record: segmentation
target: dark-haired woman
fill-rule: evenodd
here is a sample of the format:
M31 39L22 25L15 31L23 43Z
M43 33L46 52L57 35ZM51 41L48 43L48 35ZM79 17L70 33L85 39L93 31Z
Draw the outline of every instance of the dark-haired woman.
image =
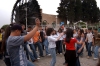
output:
M48 46L52 59L50 65L51 66L55 66L56 60L56 51L55 50L56 46L55 42L57 41L62 37L63 33L57 38L54 38L53 33L54 35L54 29L52 28L48 28L46 32L48 41L49 42L49 46Z
M78 29L78 34L77 41L82 41L81 44L77 44L76 50L77 52L77 57L76 66L82 66L80 65L79 56L82 56L83 55L83 51L85 43L84 31L81 29L79 31Z
M68 27L66 34L65 42L66 46L66 53L65 54L66 58L65 56L66 60L67 66L75 66L76 62L76 54L75 43L81 44L81 40L79 43L76 38L73 38L73 30L69 28Z
M7 40L10 35L11 32L10 27L11 26L7 26L6 30L5 31L4 38L2 44L2 51L4 54L4 61L6 65L7 66L11 66L10 58L7 51L6 46L7 48Z

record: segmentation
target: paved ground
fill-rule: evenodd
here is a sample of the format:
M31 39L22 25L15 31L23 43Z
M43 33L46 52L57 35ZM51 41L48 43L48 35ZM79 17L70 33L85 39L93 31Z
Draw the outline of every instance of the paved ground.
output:
M81 66L96 66L96 65L98 61L99 60L93 60L93 58L89 59L85 58L87 57L86 54L87 56L87 52L84 51L84 55L81 59L80 57ZM50 56L46 56L44 57L43 57L39 60L33 63L37 66L50 66L51 57ZM65 66L63 65L64 59L63 55L61 55L57 54L57 61L56 66ZM0 66L5 66L4 62L1 60L0 61Z

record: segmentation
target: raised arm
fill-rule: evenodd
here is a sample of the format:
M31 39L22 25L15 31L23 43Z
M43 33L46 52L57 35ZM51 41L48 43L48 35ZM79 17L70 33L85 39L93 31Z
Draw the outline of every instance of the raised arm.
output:
M24 41L27 41L31 39L34 35L38 29L40 25L40 21L37 17L35 20L36 24L35 28L29 33L24 37Z

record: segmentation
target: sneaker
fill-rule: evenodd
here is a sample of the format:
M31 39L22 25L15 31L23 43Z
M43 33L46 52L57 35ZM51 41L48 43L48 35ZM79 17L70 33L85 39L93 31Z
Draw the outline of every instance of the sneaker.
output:
M51 54L46 55L49 56L51 56Z
M94 60L98 60L98 58L93 58Z
M90 59L90 56L87 56L87 59Z
M62 53L59 54L62 55Z
M36 58L39 60L41 58Z

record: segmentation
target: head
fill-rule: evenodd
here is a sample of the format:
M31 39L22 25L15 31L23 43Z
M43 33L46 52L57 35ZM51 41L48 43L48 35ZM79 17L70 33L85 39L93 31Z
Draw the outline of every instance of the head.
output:
M70 43L71 38L73 37L73 30L69 28L68 27L66 34L66 42L69 43Z
M23 31L25 29L25 25L23 24L21 26Z
M20 25L16 24L14 25L12 25L11 28L11 34L13 34L15 36L20 36L22 31L22 27Z
M95 33L99 32L98 31L96 27L93 31Z
M88 28L88 33L90 33L92 29L93 28Z
M28 26L27 30L29 33L32 29L32 27L30 26Z
M60 33L64 32L62 30L62 29L59 28L58 31Z
M77 31L75 28L74 30L73 30L75 34Z
M46 31L47 36L49 36L53 34L54 33L54 29L52 28L48 28Z
M81 34L84 33L84 30L80 29L78 31L78 36L79 36L83 35Z

